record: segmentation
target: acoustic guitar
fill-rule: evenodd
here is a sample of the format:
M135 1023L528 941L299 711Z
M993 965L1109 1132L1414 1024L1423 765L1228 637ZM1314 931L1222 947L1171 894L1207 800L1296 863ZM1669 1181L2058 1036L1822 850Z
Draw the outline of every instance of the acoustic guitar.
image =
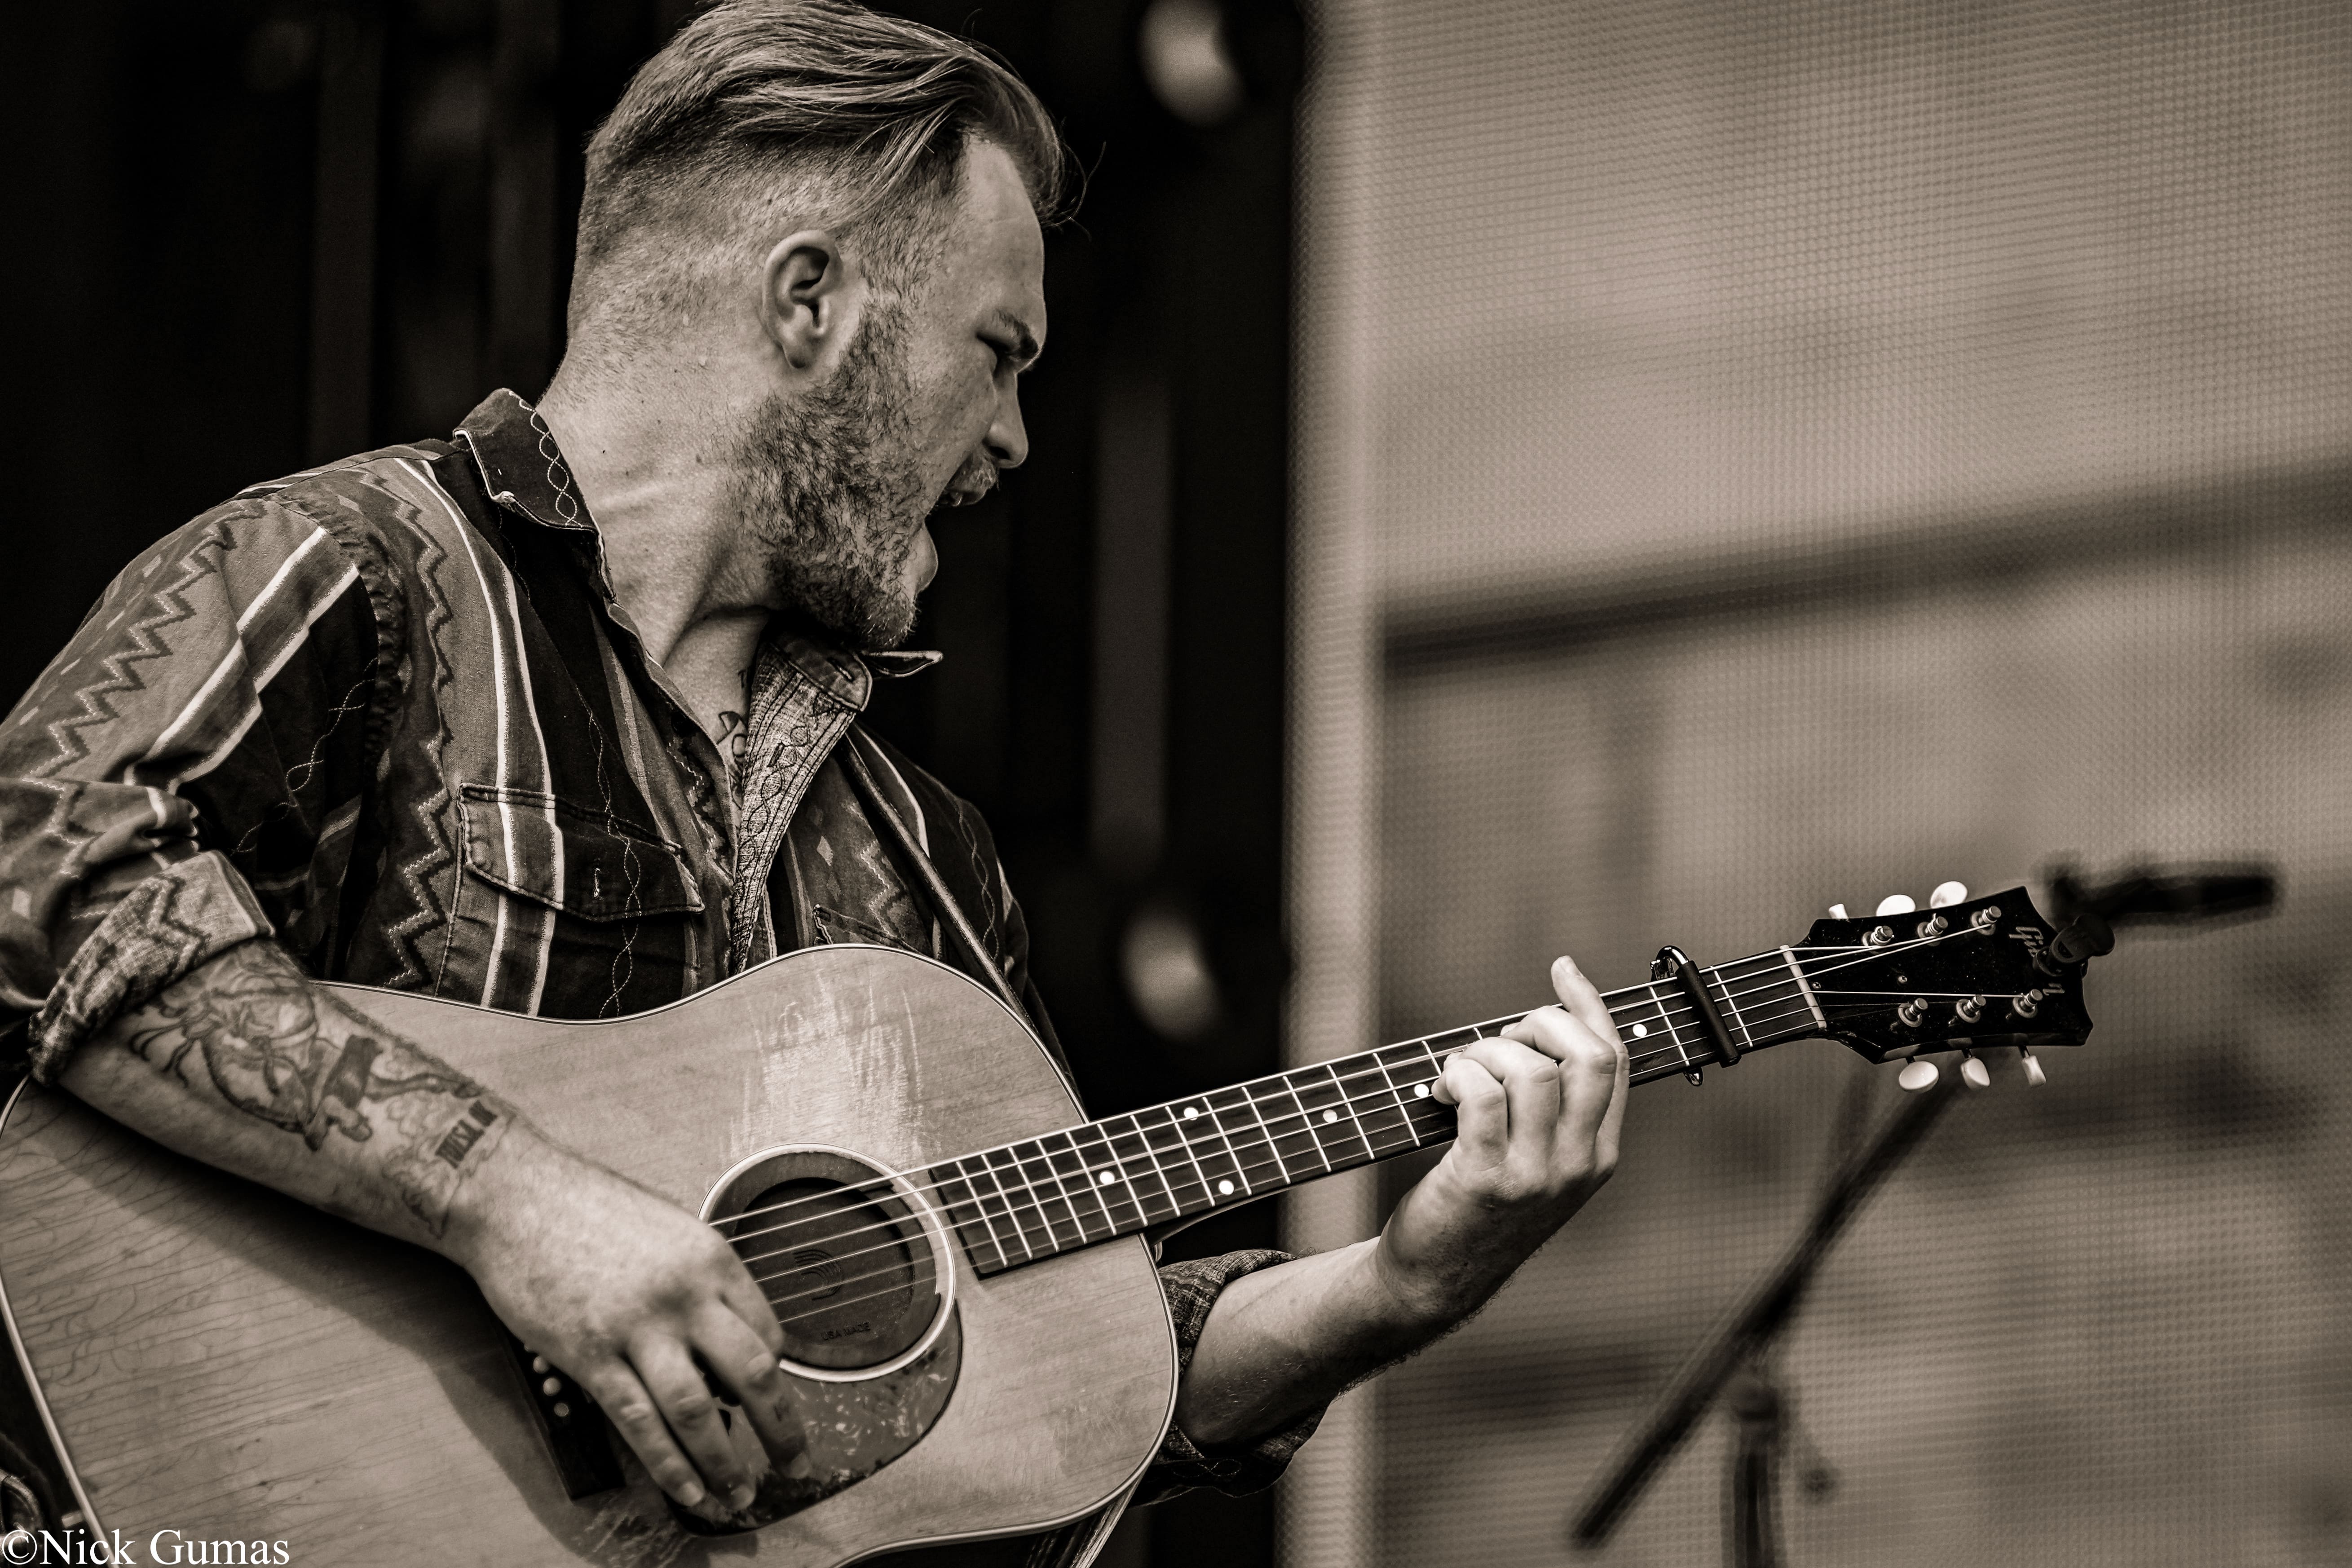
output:
M176 1155L54 1091L26 1083L0 1112L0 1303L87 1527L149 1560L150 1542L244 1542L258 1561L490 1566L757 1563L818 1568L947 1540L1039 1531L1102 1510L1130 1489L1158 1448L1177 1394L1176 1351L1148 1237L1197 1217L1452 1138L1454 1113L1430 1095L1443 1058L1504 1018L1091 1121L1024 1021L966 975L918 955L873 946L824 946L789 954L661 1010L601 1023L554 1023L388 991L355 993L353 1003L525 1107L548 1133L698 1214L728 1237L775 1306L810 1448L740 1512L673 1507L563 1375L511 1342L462 1271L440 1259ZM1781 1041L1826 1035L1879 1063L1964 1047L2029 1049L2086 1039L2081 974L2021 889L1891 917L1817 921L1802 941L1707 969L1667 948L1646 982L1607 995L1637 1083L1702 1074Z

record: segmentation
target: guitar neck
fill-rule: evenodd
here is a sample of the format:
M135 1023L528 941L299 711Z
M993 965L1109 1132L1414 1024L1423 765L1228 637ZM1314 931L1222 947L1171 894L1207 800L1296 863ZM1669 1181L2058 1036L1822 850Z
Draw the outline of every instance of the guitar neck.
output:
M979 1274L987 1275L1274 1194L1298 1184L1444 1143L1455 1136L1454 1111L1432 1096L1444 1057L1522 1016L1514 1014L1069 1128L932 1166L929 1173ZM1823 1032L1826 1023L1795 952L1786 948L1609 993L1603 998L1630 1052L1633 1084L1696 1072L1750 1050Z

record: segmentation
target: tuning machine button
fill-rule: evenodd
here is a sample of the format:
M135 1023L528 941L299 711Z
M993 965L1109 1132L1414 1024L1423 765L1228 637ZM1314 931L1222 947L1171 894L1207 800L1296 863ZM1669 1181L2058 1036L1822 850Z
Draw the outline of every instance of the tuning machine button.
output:
M2019 1047L2021 1063L2028 1086L2039 1087L2047 1083L2046 1075L2040 1062L2031 1048L2026 1047Z
M1907 895L1897 893L1887 896L1876 907L1875 913L1881 917L1907 914L1916 911L1917 906L1915 900Z
M1832 917L1840 921L1845 921L1851 918L1844 904L1841 902L1829 906L1829 912Z
M1963 1050L1959 1069L1963 1082L1972 1089L1987 1089L1991 1083L1988 1066L1971 1052Z
M1939 1069L1932 1060L1916 1059L1906 1064L1897 1075L1897 1085L1906 1092L1920 1092L1933 1086L1940 1077Z
M1930 909L1940 909L1963 902L1968 899L1969 890L1965 885L1958 881L1947 881L1938 885L1930 894L1929 904Z

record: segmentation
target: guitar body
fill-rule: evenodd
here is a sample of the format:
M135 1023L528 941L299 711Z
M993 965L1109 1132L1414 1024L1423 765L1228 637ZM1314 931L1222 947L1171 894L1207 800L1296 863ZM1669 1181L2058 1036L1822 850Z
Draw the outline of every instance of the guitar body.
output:
M803 1318L795 1394L812 1442L808 1460L761 1494L754 1520L687 1529L621 1446L625 1486L573 1500L566 1493L510 1344L466 1276L444 1261L168 1152L57 1092L26 1084L0 1118L0 1306L93 1528L141 1545L167 1528L188 1541L285 1542L294 1562L636 1567L742 1561L818 1568L943 1540L1035 1531L1083 1516L1121 1495L1156 1452L1176 1394L1175 1342L1147 1245L1130 1237L981 1279L949 1226L925 1210L919 1176L895 1187L896 1294L851 1293L874 1275L847 1241L790 1252L799 1289L827 1288L836 1305ZM548 1133L729 1230L726 1215L808 1194L814 1177L905 1171L1083 1121L1057 1070L1024 1023L971 979L915 954L835 945L791 954L660 1011L590 1025L541 1021L403 994L352 988L354 1005L520 1104ZM860 1361L860 1336L887 1339Z

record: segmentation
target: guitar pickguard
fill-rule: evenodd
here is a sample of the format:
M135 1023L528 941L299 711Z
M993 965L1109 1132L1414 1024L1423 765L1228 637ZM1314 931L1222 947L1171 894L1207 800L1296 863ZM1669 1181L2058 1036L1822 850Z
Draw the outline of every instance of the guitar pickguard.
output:
M961 1371L962 1342L960 1319L952 1312L943 1331L924 1353L899 1370L855 1383L820 1381L786 1374L808 1444L807 1451L785 1469L771 1469L750 1508L719 1518L673 1505L672 1513L682 1527L698 1535L728 1535L758 1529L808 1508L876 1473L918 1444L946 1408ZM748 1438L748 1424L737 1410L727 1411L730 1434ZM757 1455L754 1442L746 1458Z

